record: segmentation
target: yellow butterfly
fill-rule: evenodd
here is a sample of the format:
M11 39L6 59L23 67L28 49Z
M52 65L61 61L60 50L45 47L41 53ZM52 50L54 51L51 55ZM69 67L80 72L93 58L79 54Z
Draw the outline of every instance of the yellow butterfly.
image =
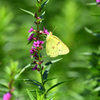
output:
M59 38L54 35L52 35L52 32L50 32L46 39L46 51L47 55L49 55L51 57L55 57L59 55L65 55L65 54L69 53L69 49Z

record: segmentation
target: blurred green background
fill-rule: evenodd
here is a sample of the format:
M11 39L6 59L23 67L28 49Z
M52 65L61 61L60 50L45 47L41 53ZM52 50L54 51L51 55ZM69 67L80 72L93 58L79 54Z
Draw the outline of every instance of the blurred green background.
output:
M53 34L59 37L69 48L70 49L70 53L66 55L62 56L58 56L57 58L49 58L48 61L63 57L63 60L60 61L52 65L52 67L50 71L49 77L57 76L59 78L51 83L51 85L57 82L61 81L66 80L67 82L60 86L54 89L52 92L57 91L56 95L54 100L100 100L100 82L99 85L99 89L98 91L94 91L95 86L97 85L97 81L86 81L94 75L99 72L100 73L100 70L96 69L92 69L92 68L96 68L97 65L93 66L90 64L92 61L92 56L87 56L83 54L87 52L92 53L92 52L99 53L100 53L99 45L100 43L100 39L89 34L84 29L85 26L93 30L100 30L100 17L98 16L92 16L90 15L96 14L100 14L100 7L96 5L94 6L89 6L85 4L92 2L95 2L95 0L49 0L49 2L45 8L46 12L45 16L44 17L45 19L41 25L40 29L43 29L44 25L50 32L54 30ZM35 29L36 27L34 23L34 18L26 13L20 10L20 8L22 8L30 11L35 12L35 7L36 0L0 0L0 79L2 79L5 74L5 67L9 65L10 64L10 60L18 61L18 68L21 69L29 63L31 62L30 55L29 51L31 47L31 45L27 45L28 31L32 25ZM16 89L19 99L20 100L30 100L27 98L29 98L26 92L26 88L31 88L29 89L35 88L29 85L28 85L21 81L16 81L18 82L15 82ZM36 78L38 79L37 73L34 71L30 70L25 71L20 78L20 79L24 78L28 78L32 79ZM4 92L0 92L0 100L2 100L2 95L3 97ZM99 63L98 66L100 69L100 58L97 58ZM53 28L57 27L55 30ZM100 74L98 74L99 78Z

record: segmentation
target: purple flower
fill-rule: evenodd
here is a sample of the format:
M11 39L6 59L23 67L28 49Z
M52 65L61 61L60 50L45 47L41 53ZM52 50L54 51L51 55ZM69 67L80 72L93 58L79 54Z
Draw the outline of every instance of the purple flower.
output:
M33 49L33 45L31 51L30 49L30 54L33 54L36 50L34 47Z
M33 35L35 34L31 34L28 39L29 42L31 39L33 39Z
M46 34L50 34L49 33L47 29L46 30L44 26L43 30L44 28L44 33Z
M100 0L96 0L97 4L98 2L99 4Z
M39 41L35 42L37 41L34 41L33 46L35 47L39 47Z
M36 70L40 71L39 67L38 69L37 67L37 63L34 68L32 68L33 71Z
M37 63L33 69L32 67L32 70L36 70L37 68Z
M11 95L8 91L8 93L4 94L3 99L4 100L10 100L11 99Z
M34 31L33 27L31 27L28 32L30 33L30 32Z
M38 54L36 53L32 56L34 57L38 57Z
M40 45L44 44L44 41L38 40L39 44Z

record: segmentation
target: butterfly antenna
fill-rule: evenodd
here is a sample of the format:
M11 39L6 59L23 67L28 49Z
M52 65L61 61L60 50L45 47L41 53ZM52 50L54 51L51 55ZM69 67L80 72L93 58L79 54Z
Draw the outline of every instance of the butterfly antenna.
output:
M58 26L56 26L52 32L54 32L57 27Z

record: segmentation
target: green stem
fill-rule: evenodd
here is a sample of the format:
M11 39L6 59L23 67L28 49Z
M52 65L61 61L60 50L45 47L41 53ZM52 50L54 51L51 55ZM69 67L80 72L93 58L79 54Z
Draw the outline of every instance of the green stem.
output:
M39 64L40 70L41 80L43 88L44 88L43 79L42 75L43 71L42 73L42 68L41 64ZM41 60L39 51L38 49L38 54L39 62L41 62Z
M39 24L37 24L37 38L39 41Z
M39 65L40 70L41 82L42 86L44 91L45 91L45 89L43 81L43 76L42 67L40 63ZM37 38L39 41L39 24L37 24ZM38 51L38 56L39 62L41 62L41 59L39 49ZM46 95L44 97L46 100Z
M40 63L39 65L40 69L41 81L44 92L45 90L44 84L43 81L43 73L42 75L43 71L42 73L42 67ZM39 62L41 62L41 60L39 51L38 49L38 54ZM44 96L45 100L46 98L46 93Z
M45 89L43 81L43 73L41 64L39 64L40 72L41 79L41 83L43 88L44 93L45 93ZM39 31L39 24L41 23L37 23L37 40L39 40L39 34L40 36ZM40 54L39 49L37 49L38 51L38 61L41 62L41 58ZM46 99L46 93L44 96L44 99ZM40 0L40 5L42 1L43 0ZM38 17L39 13L38 11L37 14ZM40 8L37 10L39 11Z

